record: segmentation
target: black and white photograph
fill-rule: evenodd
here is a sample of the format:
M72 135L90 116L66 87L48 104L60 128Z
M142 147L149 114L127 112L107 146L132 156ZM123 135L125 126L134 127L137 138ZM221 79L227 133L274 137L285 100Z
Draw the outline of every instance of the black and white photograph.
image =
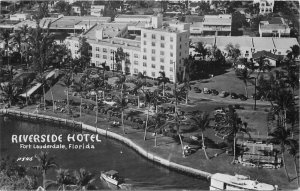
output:
M299 32L299 0L104 0L0 0L0 190L8 191L13 190L54 191L105 190L255 190L263 191L300 190L299 165L299 70L300 63Z

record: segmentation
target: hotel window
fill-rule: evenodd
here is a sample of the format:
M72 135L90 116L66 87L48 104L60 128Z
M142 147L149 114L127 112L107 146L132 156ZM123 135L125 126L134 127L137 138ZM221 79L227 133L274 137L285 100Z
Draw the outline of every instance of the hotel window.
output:
M100 57L99 54L96 54L96 58L99 58Z
M110 59L113 60L113 57L111 55Z
M155 72L152 72L152 77L155 77Z
M148 73L144 70L143 73L145 75Z
M173 60L170 60L170 64L174 64Z
M172 53L171 51L170 56L173 57L173 52Z
M160 62L163 63L164 63L164 58L160 58Z
M96 51L100 51L99 47L96 47Z
M164 48L165 46L165 44L163 43L161 43L161 48Z
M173 42L173 37L170 37L170 41Z
M181 52L179 52L179 56L181 56Z
M107 59L107 55L103 55L103 59Z
M146 52L146 48L144 48L143 51Z
M151 60L154 61L155 61L155 57L151 57Z
M179 47L181 50L182 45L181 47L181 43Z
M160 55L164 56L162 55L164 55L164 51L160 51Z
M161 36L161 40L165 40L165 37L163 36Z
M75 43L75 47L79 47L79 44Z
M147 58L147 56L145 55L143 55L143 59L146 60Z
M173 75L170 75L169 79L172 80L173 80Z
M173 67L170 67L170 72L173 72Z
M181 36L179 40L181 43Z
M147 63L145 62L143 62L143 66L146 67L147 67Z
M105 48L103 48L103 52L107 52L107 49Z
M155 42L152 42L152 46L155 46Z
M134 61L134 64L137 65L138 65L138 61Z
M170 49L173 49L173 45L170 45Z
M155 49L152 49L152 54L155 54Z
M147 36L147 34L145 32L144 35L145 39Z
M92 46L89 46L89 50L92 50Z
M92 57L92 53L89 53L89 56Z
M134 73L138 73L138 69L134 69Z
M152 34L152 39L156 39L155 34Z
M160 66L160 69L163 70L164 70L164 66Z
M96 65L98 66L99 65L99 61L96 61Z
M111 49L110 52L112 55L114 52L114 50Z
M154 68L155 68L155 64L151 64L151 67Z
M145 40L144 43L145 46L147 44Z
M138 54L134 54L134 58L138 58Z

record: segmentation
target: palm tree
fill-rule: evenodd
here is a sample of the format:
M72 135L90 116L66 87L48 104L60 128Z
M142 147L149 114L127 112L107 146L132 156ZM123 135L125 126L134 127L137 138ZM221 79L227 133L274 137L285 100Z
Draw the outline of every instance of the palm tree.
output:
M74 171L75 182L77 186L77 189L82 190L83 190L83 191L88 189L95 180L95 175L91 173L83 168L79 168L81 169L78 171Z
M135 81L134 83L135 85L132 91L133 91L133 93L137 96L138 100L138 108L140 108L140 90L143 86L143 83L140 81Z
M239 48L240 48L238 44L234 45L230 43L226 45L225 49L228 53L228 57L230 57L234 60L234 64L236 63L237 59L241 54L241 52Z
M8 83L4 83L0 84L0 88L2 92L1 94L4 98L5 99L9 101L9 102L10 107L15 101L17 96L20 92L20 88L19 87L16 83L12 82L6 82Z
M164 114L160 113L156 113L156 114L152 116L152 120L151 120L153 124L152 126L149 126L149 128L152 127L154 127L155 141L155 147L157 147L157 133L161 131L161 127L165 124L165 120L163 120Z
M205 154L207 160L209 160L209 157L207 156L205 144L204 133L205 130L210 127L209 124L210 121L209 114L204 112L205 113L196 112L194 113L193 113L191 118L192 122L191 127L196 128L194 129L199 129L201 131L202 143L202 148Z
M158 81L159 85L162 84L163 84L163 89L162 87L163 91L163 96L165 96L165 85L166 83L170 83L170 79L166 77L166 75L164 71L160 71L159 74L160 72L160 77L158 77Z
M291 145L292 139L289 139L290 134L290 130L285 128L281 126L279 126L270 134L273 138L271 139L271 143L272 142L276 144L280 145L281 149L281 151L282 159L285 170L286 175L288 179L289 182L290 180L287 170L285 162L285 159L284 154L286 149L286 145Z
M57 165L54 161L54 157L49 157L47 152L45 152L41 151L39 154L35 155L35 158L38 160L39 164L38 166L34 166L33 168L37 168L36 169L41 171L42 172L43 182L43 188L46 189L46 176L47 172L49 169L57 167Z
M145 84L146 86L146 79L147 79L145 71L144 73L139 72L137 76L137 79L139 80L143 80L145 81L140 83L144 84L142 86L143 91L144 89Z
M9 41L11 37L10 38L10 34L9 30L1 30L0 36L0 40L1 38L4 42L5 43L4 48L6 51L8 49Z
M284 124L283 125L286 130L287 126L286 124L287 120L287 111L293 108L295 104L294 101L294 97L291 91L289 89L288 91L282 88L278 89L277 90L275 93L275 104L276 102L278 107L282 112L283 110L283 116L282 116Z
M128 53L125 53L123 49L124 48L119 47L115 53L115 58L114 58L117 64L117 71L119 70L120 66L121 63L119 62L125 61L128 56Z
M47 85L50 89L51 96L52 100L53 112L55 112L55 106L53 93L52 88L52 80L51 79L47 79L46 81Z
M293 45L291 48L290 46L291 50L289 50L287 55L289 59L290 58L291 60L295 60L296 57L297 59L298 55L299 57L300 51L299 45Z
M145 142L146 138L148 126L149 118L149 113L151 105L151 102L152 104L155 98L154 97L154 91L153 93L149 91L143 91L145 96L145 102L148 107L147 112L146 120L145 124L144 139Z
M38 75L36 77L37 82L41 84L43 91L43 100L44 110L46 110L46 106L45 93L45 86L47 82L46 76L42 73L38 73Z
M124 121L124 111L127 107L127 102L125 98L123 97L117 97L116 104L118 108L121 112L121 117L123 132L124 136L126 134L125 130Z
M186 104L188 104L188 94L191 89L190 82L190 77L191 67L193 60L190 58L185 58L184 61L184 69L183 80L184 84L183 88L185 89L186 99Z
M249 72L250 71L246 68L242 69L237 69L236 72L237 77L244 82L245 88L245 92L247 99L248 97L248 83L247 83L251 78L251 74L253 73Z
M66 88L67 92L66 91L67 99L67 103L68 113L70 113L69 98L69 89L71 86L73 82L72 77L72 73L69 73L65 75L63 79L63 82Z
M20 31L16 31L13 36L13 40L12 38L13 41L17 46L18 53L21 55L21 66L22 64L22 41L23 41L21 32Z
M295 170L297 181L298 187L299 185L299 178L298 174L297 161L299 157L298 155L299 153L299 143L295 140L290 140L290 148L288 150L290 155L292 155L294 164Z
M205 59L206 55L208 55L209 52L208 51L205 47L203 43L202 42L198 42L194 47L195 48L195 52L199 53L202 57L203 61Z
M123 92L126 87L125 84L126 80L126 76L124 75L119 75L116 81L115 80L115 84L121 91L121 95L123 98L123 93L125 92Z
M74 176L73 178L69 172L69 170L65 169L61 169L61 168L56 171L57 173L56 181L55 183L59 186L57 190L61 190L63 191L67 190L67 188L72 186L74 183Z

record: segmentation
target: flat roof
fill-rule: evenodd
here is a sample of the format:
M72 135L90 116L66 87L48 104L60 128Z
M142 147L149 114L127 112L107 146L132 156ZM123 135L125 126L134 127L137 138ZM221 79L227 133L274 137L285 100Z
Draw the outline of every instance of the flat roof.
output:
M84 21L91 22L95 22L99 21L99 22L103 21L107 21L110 20L110 17L105 17L87 16L65 16L56 20L52 23L50 28L74 28L75 25L79 23Z
M119 14L120 15L116 15L115 19L120 18L130 18L128 19L133 18L139 18L143 19L144 18L145 19L150 18L153 16L151 15L133 15Z
M102 23L98 24L90 30L85 33L84 36L92 40L96 40L96 31L99 30L103 30L103 37L106 38L112 38L116 36L116 35L120 33L120 31L124 29L127 25L126 23Z
M219 25L231 25L232 18L231 15L205 15L203 20L204 24L210 24L214 25L212 24Z
M269 30L267 29L272 30L285 29L289 29L289 26L285 24L260 24L260 28L263 30L266 29L264 30Z
M270 50L274 49L275 48L272 37L252 37L253 39L253 45L255 49Z
M192 43L202 42L204 44L208 44L213 46L215 43L215 37L197 37L191 36L190 39Z
M224 47L230 43L234 45L238 44L241 47L246 47L253 48L252 37L242 36L233 36L229 37L221 36L217 36L216 39L216 46L219 47Z
M294 45L299 45L299 44L296 38L273 38L273 42L274 42L276 48L279 49L292 49L290 48Z

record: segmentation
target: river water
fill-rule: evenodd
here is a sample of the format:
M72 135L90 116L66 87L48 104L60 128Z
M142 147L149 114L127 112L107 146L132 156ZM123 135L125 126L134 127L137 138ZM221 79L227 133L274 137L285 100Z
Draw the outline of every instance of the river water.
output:
M43 149L49 152L49 155L55 156L55 161L61 168L70 170L71 172L80 168L85 168L90 171L97 174L96 186L100 189L108 189L108 186L98 178L100 171L112 170L117 170L121 176L125 177L125 181L131 185L131 188L139 190L169 190L180 189L178 190L188 189L207 190L209 186L209 182L206 180L187 176L154 164L143 158L134 151L117 141L100 137L101 141L102 142L94 143L95 149ZM11 118L5 118L0 116L0 152L1 158L9 155L11 158L26 157L31 157L39 153L42 149L21 149L19 143L12 143L12 135L47 134L63 134L64 137L68 134L76 134L82 132L75 132L67 128L45 123L36 123L18 120ZM56 175L54 170L50 170L46 176L50 179L55 180ZM37 161L27 161L25 162L18 162L23 165L37 165Z

